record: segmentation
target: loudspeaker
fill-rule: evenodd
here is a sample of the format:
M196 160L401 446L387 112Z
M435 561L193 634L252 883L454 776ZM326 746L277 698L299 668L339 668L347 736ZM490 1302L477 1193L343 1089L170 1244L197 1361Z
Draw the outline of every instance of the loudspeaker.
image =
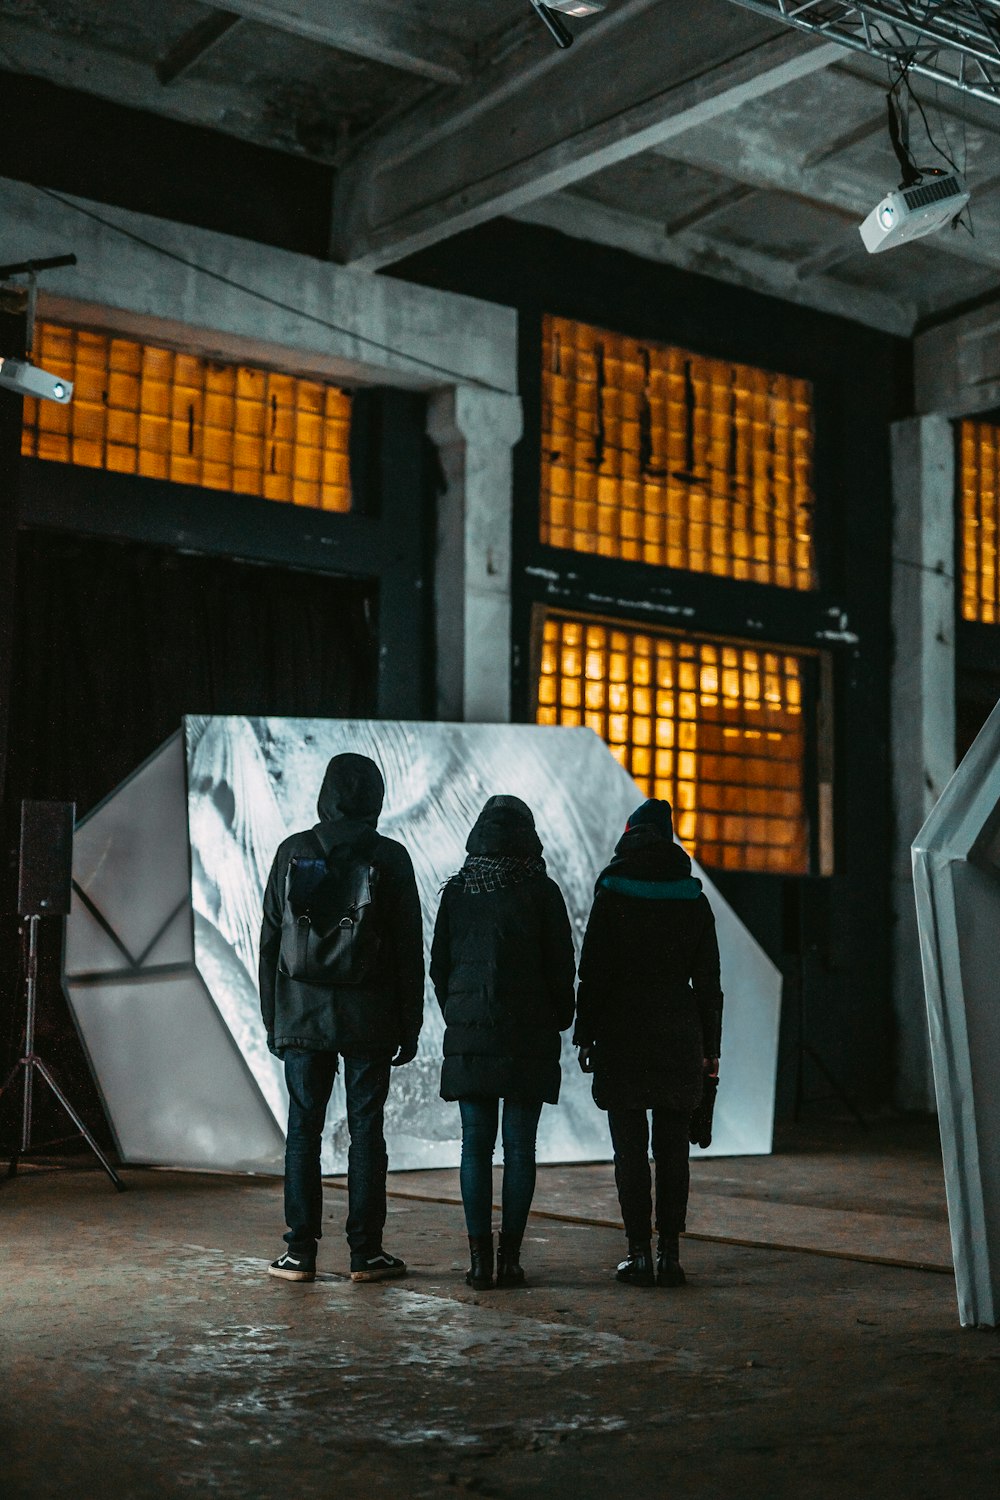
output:
M23 800L21 806L21 822L18 889L18 913L23 916L40 915L66 915L70 912L72 872L72 850L76 803Z

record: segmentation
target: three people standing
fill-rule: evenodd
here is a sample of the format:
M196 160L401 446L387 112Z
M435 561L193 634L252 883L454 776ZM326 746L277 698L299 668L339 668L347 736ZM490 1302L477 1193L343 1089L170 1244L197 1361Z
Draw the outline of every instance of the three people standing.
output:
M268 1268L272 1276L313 1281L322 1205L320 1142L333 1083L343 1058L349 1135L347 1234L353 1280L380 1280L405 1274L405 1263L383 1249L387 1165L383 1121L392 1065L408 1064L416 1054L423 1009L423 954L420 907L411 861L403 846L376 833L385 787L374 761L344 754L331 760L319 797L319 824L284 841L277 851L265 892L260 954L261 1007L270 1049L283 1060L290 1102L285 1167L286 1252ZM584 1072L594 1072L594 1102L608 1113L628 1254L616 1273L631 1285L682 1284L678 1244L687 1206L689 1133L705 1077L716 1074L723 1007L713 912L673 835L669 803L649 800L636 810L598 883L583 948L575 1035ZM559 1100L561 1034L574 1020L575 955L563 893L548 875L531 809L516 796L489 797L468 838L466 862L443 886L429 969L445 1024L440 1095L459 1104L462 1124L460 1183L472 1262L465 1281L477 1291L493 1287L492 1164L499 1128L505 1151L496 1287L524 1286L520 1249L535 1186L535 1141L542 1105ZM652 1111L658 1249L653 1263L648 1111Z

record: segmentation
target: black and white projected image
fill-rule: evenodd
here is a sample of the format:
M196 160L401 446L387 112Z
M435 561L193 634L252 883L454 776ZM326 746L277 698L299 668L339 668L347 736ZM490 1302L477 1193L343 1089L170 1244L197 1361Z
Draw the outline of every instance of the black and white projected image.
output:
M534 810L549 870L564 891L579 952L597 874L606 862L628 815L643 796L597 737L585 728L193 716L185 720L195 965L279 1126L284 1126L286 1103L281 1064L266 1049L257 993L257 939L263 890L274 849L289 832L315 824L317 794L330 756L347 751L368 755L382 768L387 790L379 831L404 843L413 860L423 908L427 956L442 884L463 862L466 836L488 795L513 791ZM720 1092L714 1153L770 1151L780 979L755 942L706 882L718 918L724 980L739 975L741 994L727 996L726 1034L736 1034L742 1076ZM443 1024L428 978L420 1049L415 1063L395 1071L385 1117L391 1167L403 1169L456 1164L461 1140L458 1105L441 1101L438 1091ZM610 1156L606 1117L592 1103L589 1078L580 1073L568 1032L563 1040L563 1084L560 1104L543 1109L538 1146L541 1161L599 1160ZM328 1173L346 1170L347 1135L343 1091L337 1080L324 1140L323 1169Z

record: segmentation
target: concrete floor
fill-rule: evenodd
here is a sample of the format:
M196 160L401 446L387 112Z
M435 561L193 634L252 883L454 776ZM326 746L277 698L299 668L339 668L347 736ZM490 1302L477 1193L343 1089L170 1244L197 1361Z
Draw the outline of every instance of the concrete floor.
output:
M43 1497L237 1496L241 1499L445 1495L589 1497L812 1497L991 1500L999 1493L1000 1344L995 1333L960 1330L951 1275L888 1264L922 1236L925 1251L942 1244L943 1198L933 1135L924 1127L875 1126L868 1132L792 1132L776 1157L696 1163L692 1218L705 1236L683 1246L691 1283L677 1292L622 1289L610 1277L623 1238L598 1220L613 1201L608 1167L543 1169L523 1255L533 1283L525 1292L472 1294L464 1285L465 1249L459 1208L426 1199L455 1193L450 1174L401 1174L393 1179L386 1244L412 1266L406 1281L364 1287L344 1277L343 1188L329 1185L321 1280L301 1287L268 1279L263 1266L281 1249L281 1182L130 1170L128 1193L116 1195L98 1170L24 1171L0 1190L5 1269L0 1294L3 1376L0 1392L0 1496ZM765 1237L777 1211L780 1231L829 1243L770 1249ZM731 1222L755 1224L759 1243L726 1243ZM841 1242L833 1231L860 1215L865 1234Z

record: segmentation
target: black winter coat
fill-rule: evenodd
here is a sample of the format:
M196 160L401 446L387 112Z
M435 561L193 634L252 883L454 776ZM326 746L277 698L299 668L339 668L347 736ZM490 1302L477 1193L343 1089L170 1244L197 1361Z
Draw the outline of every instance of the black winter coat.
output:
M703 1058L719 1056L723 999L714 915L684 851L647 825L626 833L616 848L617 857L599 879L581 956L575 1043L592 1049L595 1103L602 1109L659 1107L692 1112L702 1096Z
M444 1099L517 1096L532 1101L557 1103L560 1086L560 1032L573 1024L575 957L569 920L561 890L549 877L543 873L508 888L471 893L455 878L444 887L431 952L430 975L446 1022L441 1090Z
M424 964L421 909L411 859L402 844L373 832L378 813L353 816L349 788L339 787L328 773L319 800L320 821L313 829L290 835L277 850L264 894L259 971L261 1010L270 1048L279 1055L285 1047L335 1051L348 1056L392 1055L400 1045L415 1044L423 1020ZM355 850L378 871L373 907L381 942L377 963L364 984L326 987L295 980L282 971L279 961L286 875L292 857L315 860Z

